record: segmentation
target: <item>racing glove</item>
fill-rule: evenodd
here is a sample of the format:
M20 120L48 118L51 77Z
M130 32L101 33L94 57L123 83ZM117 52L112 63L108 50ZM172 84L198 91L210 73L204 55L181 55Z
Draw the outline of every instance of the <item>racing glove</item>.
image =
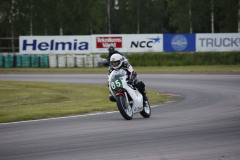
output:
M130 75L129 79L127 83L130 84L134 84L134 83L137 78L137 73L134 71L132 71Z

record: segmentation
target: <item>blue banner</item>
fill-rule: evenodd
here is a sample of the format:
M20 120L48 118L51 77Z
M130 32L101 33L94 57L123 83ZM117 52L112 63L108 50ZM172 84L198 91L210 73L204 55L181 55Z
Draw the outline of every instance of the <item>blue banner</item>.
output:
M164 52L176 52L191 51L195 51L196 49L196 35L194 34L164 34L163 37L163 48Z

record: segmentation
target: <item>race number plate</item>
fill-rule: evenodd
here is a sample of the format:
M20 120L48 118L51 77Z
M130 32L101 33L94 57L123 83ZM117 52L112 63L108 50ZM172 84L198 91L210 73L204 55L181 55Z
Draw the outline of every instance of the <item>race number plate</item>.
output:
M116 79L112 81L111 81L110 85L112 90L114 91L119 88L122 88L122 83L120 79Z

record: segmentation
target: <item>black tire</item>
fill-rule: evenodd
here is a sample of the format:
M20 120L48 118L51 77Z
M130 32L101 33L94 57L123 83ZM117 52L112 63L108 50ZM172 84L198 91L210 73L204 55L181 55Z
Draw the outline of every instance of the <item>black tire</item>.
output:
M133 117L133 113L132 109L130 105L129 106L125 106L127 105L126 102L126 98L122 95L121 94L116 96L116 101L118 108L120 112L124 119L125 118L127 120L131 120Z
M149 103L147 102L149 107L147 108L144 107L143 111L140 112L141 115L145 118L149 118L151 115L151 107ZM147 109L148 109L148 110L147 111Z

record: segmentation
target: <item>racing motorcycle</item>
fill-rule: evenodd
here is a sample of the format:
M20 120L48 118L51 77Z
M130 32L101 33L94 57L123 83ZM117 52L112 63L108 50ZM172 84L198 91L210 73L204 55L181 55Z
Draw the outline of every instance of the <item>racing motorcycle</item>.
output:
M109 90L116 100L117 106L121 114L126 120L130 120L133 118L133 114L139 113L145 118L149 118L151 115L151 108L148 102L147 103L146 107L143 107L143 97L141 93L131 84L128 84L127 77L127 73L124 69L120 69L118 70L113 70L109 76Z

